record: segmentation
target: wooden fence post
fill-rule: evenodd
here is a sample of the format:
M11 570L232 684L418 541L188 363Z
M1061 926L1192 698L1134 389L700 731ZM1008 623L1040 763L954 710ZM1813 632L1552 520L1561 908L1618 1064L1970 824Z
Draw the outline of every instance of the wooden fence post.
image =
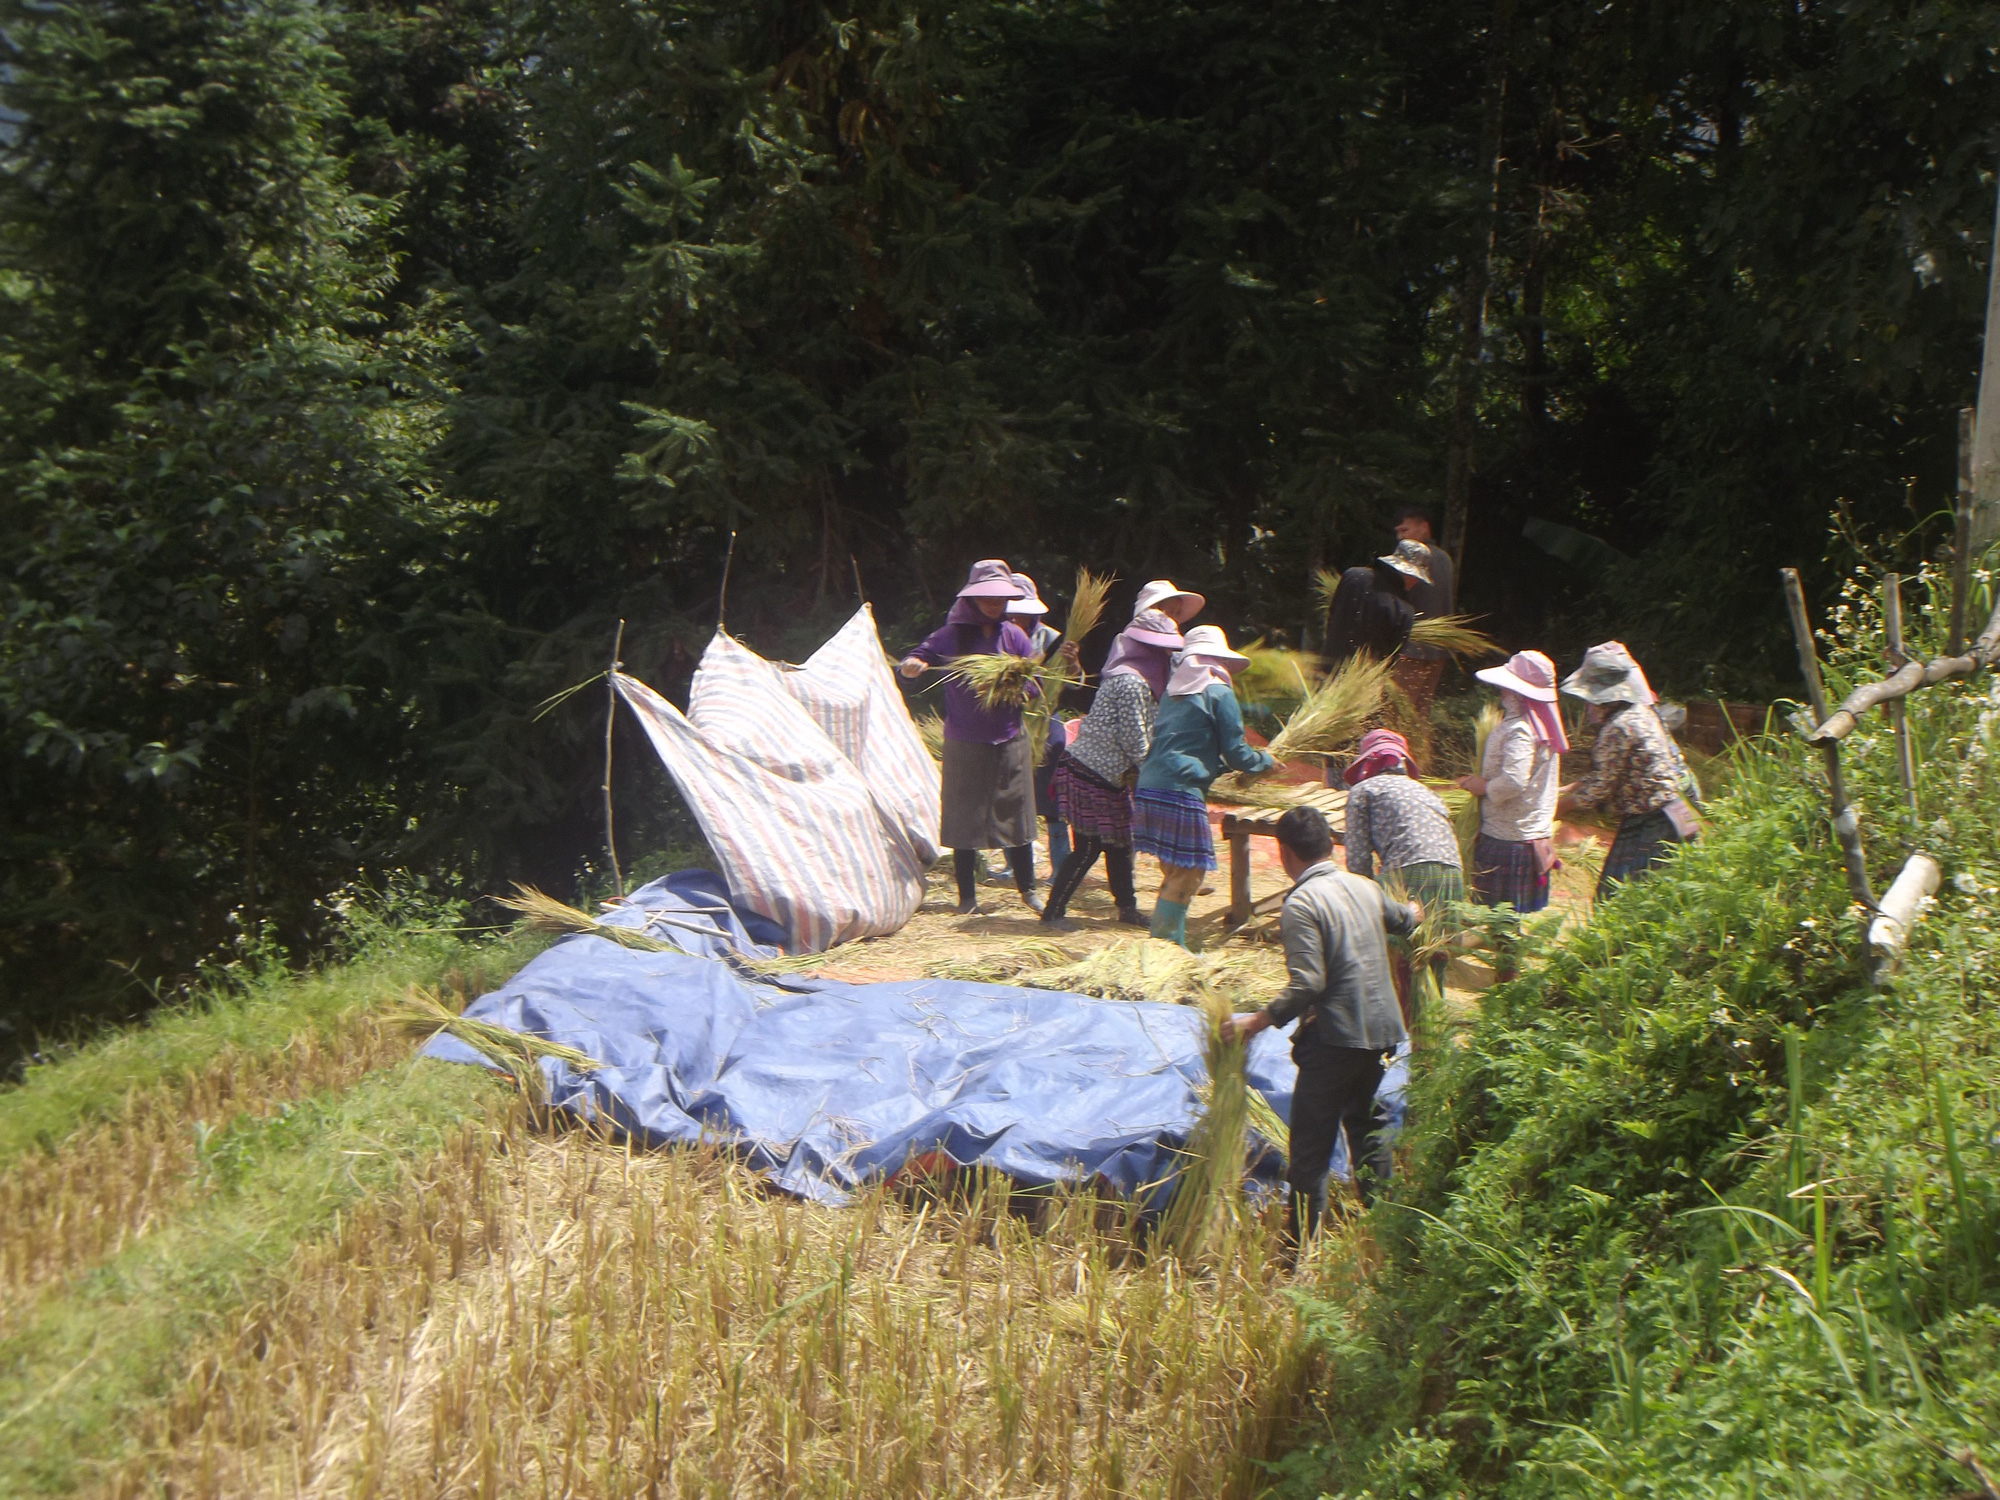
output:
M1829 784L1831 824L1842 854L1848 884L1853 898L1871 910L1877 906L1869 885L1857 816L1846 800L1839 753L1839 740L1827 740L1822 747ZM1784 568L1781 575L1802 672L1806 683L1815 730L1828 719L1827 703L1801 580L1796 569Z
M1907 805L1913 816L1918 813L1914 760L1908 729L1905 700L1899 698L1891 701L1887 707L1895 735L1898 767ZM1892 670L1901 668L1909 659L1904 644L1899 575L1893 572L1886 575L1884 582L1884 615L1887 652Z

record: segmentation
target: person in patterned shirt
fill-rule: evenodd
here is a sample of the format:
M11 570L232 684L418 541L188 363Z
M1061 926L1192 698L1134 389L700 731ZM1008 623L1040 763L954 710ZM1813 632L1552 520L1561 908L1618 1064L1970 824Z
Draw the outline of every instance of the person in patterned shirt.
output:
M1639 665L1622 643L1610 642L1591 647L1579 669L1562 683L1562 692L1587 702L1589 720L1598 726L1591 774L1561 791L1557 815L1596 807L1618 815L1621 821L1596 888L1599 901L1620 883L1643 872L1672 848L1699 835L1699 822L1684 796L1689 777L1684 760L1653 705L1658 701Z
M1419 900L1434 919L1445 917L1465 898L1462 858L1448 809L1436 793L1416 778L1416 765L1404 736L1379 728L1364 735L1343 777L1350 789L1345 809L1345 861L1348 872L1374 878L1402 898ZM1412 976L1406 944L1392 944L1391 957L1399 1002L1408 1026L1413 1015ZM1432 962L1441 994L1446 959L1440 955Z

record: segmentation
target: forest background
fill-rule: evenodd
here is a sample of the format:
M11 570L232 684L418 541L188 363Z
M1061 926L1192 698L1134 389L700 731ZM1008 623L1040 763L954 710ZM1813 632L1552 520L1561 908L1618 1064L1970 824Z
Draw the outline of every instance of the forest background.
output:
M0 13L0 1054L54 1028L131 1015L230 954L314 951L354 889L399 882L464 893L522 878L565 889L600 847L601 700L590 694L538 719L542 700L602 669L622 617L628 669L677 695L716 620L724 548L736 531L729 627L769 655L806 652L867 593L893 647L933 624L970 558L1002 554L1058 591L1076 564L1201 588L1231 631L1311 641L1312 573L1380 551L1397 502L1437 504L1464 550L1461 599L1508 641L1566 654L1615 632L1676 690L1768 695L1790 677L1776 567L1801 564L1823 599L1856 561L1910 567L1948 540L1958 407L1973 400L2000 153L2000 6L1975 4L1300 0L811 5L779 1L3 0ZM672 790L635 737L620 759L619 810L633 848L686 833Z

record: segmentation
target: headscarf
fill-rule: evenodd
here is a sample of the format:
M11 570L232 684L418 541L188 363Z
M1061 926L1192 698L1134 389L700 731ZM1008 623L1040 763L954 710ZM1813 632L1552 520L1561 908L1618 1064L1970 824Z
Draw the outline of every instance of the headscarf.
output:
M1406 739L1396 732L1385 729L1375 729L1364 735L1357 748L1355 757L1343 774L1343 778L1350 787L1384 771L1400 766L1408 773L1414 774L1415 763Z
M1137 615L1129 626L1116 638L1101 670L1102 677L1122 672L1141 677L1147 683L1156 699L1164 696L1172 663L1172 652L1185 643L1173 620L1157 610L1146 610Z

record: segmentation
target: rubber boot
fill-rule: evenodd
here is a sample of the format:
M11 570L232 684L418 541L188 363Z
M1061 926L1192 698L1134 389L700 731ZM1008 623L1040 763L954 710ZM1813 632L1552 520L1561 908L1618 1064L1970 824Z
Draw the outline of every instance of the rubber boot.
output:
M977 914L977 883L982 851L955 848L954 853L954 870L959 900L956 913L963 916Z
M1015 886L1024 904L1038 914L1044 909L1044 904L1036 893L1036 880L1034 866L1034 847L1032 843L1011 847L1006 851L1007 861L1013 876Z
M1150 925L1150 932L1153 937L1176 943L1185 948L1187 944L1186 927L1187 903L1158 899L1155 905Z
M1124 925L1147 926L1149 921L1139 913L1135 891L1133 851L1128 847L1105 847L1105 856L1107 881L1117 907L1119 922Z

